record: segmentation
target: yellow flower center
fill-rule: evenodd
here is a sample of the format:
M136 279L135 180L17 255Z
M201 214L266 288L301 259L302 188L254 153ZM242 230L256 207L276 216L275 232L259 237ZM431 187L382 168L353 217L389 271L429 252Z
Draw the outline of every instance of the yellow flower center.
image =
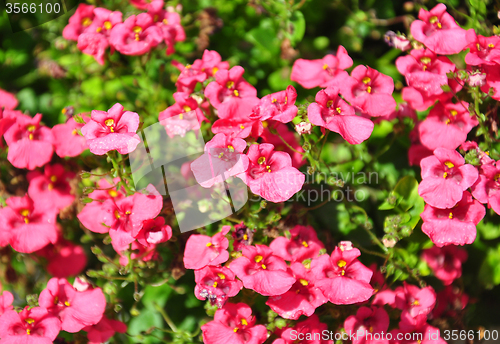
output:
M346 266L347 265L346 261L342 260L339 260L337 263L338 267L342 268Z
M234 81L229 81L226 83L226 87L229 88L229 89L234 87Z
M212 245L211 241L210 243L209 241L206 245L206 247L211 247Z
M90 18L86 17L87 18L83 18L81 22L82 26L87 27L91 25L92 24L92 20Z
M110 196L114 198L115 196L116 198L118 194L117 191L113 190L109 190L108 193Z
M266 158L262 156L257 160L257 161L259 165L262 165L266 160Z
M239 95L239 91L235 89L234 92L233 90L234 95L238 97Z
M431 58L429 57L423 57L419 60L425 65L426 65L430 63L431 62Z
M308 286L309 284L309 282L307 280L303 279L299 279L299 282L304 286Z
M322 68L325 70L329 68L330 67L326 64L324 64Z
M302 241L302 243L301 244L305 247L307 248L309 246L307 242L306 241Z
M367 76L363 78L362 81L364 84L369 84L367 83L371 82L371 78Z
M453 214L451 211L449 214L449 219L453 219Z
M219 273L217 274L220 279L223 280L227 277L223 274L221 273Z
M333 100L329 100L326 104L326 105L329 109L333 104Z
M263 258L264 257L260 255L256 255L258 256L255 256L254 261L257 263L261 262Z
M31 325L32 324L36 321L35 320L31 318L27 318L26 317L25 322Z
M106 30L110 30L112 27L112 25L110 21L105 21L103 25L103 26Z
M230 152L234 152L235 150L233 146L232 145L228 145L228 147L226 148L228 148Z
M451 169L452 168L455 166L452 162L447 161L443 163L447 166L445 167L447 167Z

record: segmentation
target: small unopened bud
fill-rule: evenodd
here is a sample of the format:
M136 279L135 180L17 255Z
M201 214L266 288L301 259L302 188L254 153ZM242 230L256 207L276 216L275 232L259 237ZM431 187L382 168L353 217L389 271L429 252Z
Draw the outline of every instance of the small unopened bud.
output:
M485 85L486 74L478 71L470 74L468 80L468 84L472 87L481 87Z
M342 251L348 251L353 249L352 242L350 241L342 241L340 242L339 242L338 246L341 250Z
M311 134L311 131L312 127L311 123L303 122L301 122L295 126L295 129L299 135L306 134Z
M403 35L401 34L397 34L393 31L389 31L385 33L384 38L385 42L391 47L393 47L402 51L410 50L411 46L411 45L410 41Z

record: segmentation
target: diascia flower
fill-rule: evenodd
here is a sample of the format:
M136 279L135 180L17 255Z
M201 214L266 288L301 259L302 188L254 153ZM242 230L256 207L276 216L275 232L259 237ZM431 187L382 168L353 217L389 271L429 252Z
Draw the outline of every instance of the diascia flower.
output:
M441 248L435 246L431 248L424 250L422 254L422 258L429 266L432 269L435 276L442 281L444 285L449 285L456 279L462 276L462 264L468 259L467 251L458 247L453 245L449 245Z
M139 124L139 115L133 112L125 111L122 105L118 103L107 111L93 110L91 113L91 120L82 127L81 131L87 141L91 152L97 155L102 155L112 150L117 150L121 154L127 154L135 150L140 141L140 137L136 134Z
M356 259L361 254L359 250L355 248L343 250L337 246L330 256L324 255L312 260L311 264L311 268L316 278L315 284L332 303L337 304L351 304L366 301L371 297L374 291L370 283L373 272Z
M12 110L16 108L18 104L18 101L14 94L8 92L2 89L0 89L0 108L10 110Z
M200 300L208 299L212 305L216 305L219 309L224 305L229 297L232 297L238 294L242 287L241 281L237 280L234 273L229 269L225 267L207 266L203 268L195 271L195 280L196 284L194 292L196 297Z
M242 98L249 97L256 97L257 93L256 89L243 78L244 70L242 66L235 66L229 70L219 70L215 75L215 80L208 84L205 90L205 95L210 101L213 107L217 109L224 102L234 97L238 97Z
M186 246L183 259L185 267L188 269L200 269L206 266L217 266L225 262L229 259L229 254L227 250L229 246L229 242L225 235L230 231L230 226L223 226L220 232L216 234L212 237L204 235L191 235L186 243Z
M104 294L100 288L91 289L81 292L76 290L70 285L66 279L51 278L47 284L47 288L40 293L39 302L40 306L45 308L51 314L58 317L61 321L61 329L67 332L73 333L80 332L84 327L97 324L103 316L106 304Z
M115 202L125 197L125 193L120 190L116 190L110 182L103 178L104 179L99 180L98 185L99 189L94 191L87 196L94 200L93 202L86 204L82 210L77 216L78 220L89 230L96 233L109 233L109 228L104 225L104 218L107 214L106 210L102 208L102 203L109 199L113 200ZM113 181L117 183L119 178Z
M118 24L112 28L109 38L109 44L121 53L127 55L142 55L150 51L150 49L157 46L163 39L163 35L161 29L157 26L153 24L153 19L149 13L141 13L137 15L132 15L123 22Z
M471 29L467 31L466 36L468 44L466 48L469 48L469 51L465 57L465 62L469 65L479 66L482 65L500 65L500 37L496 36L486 37L480 35L476 35L475 31Z
M296 262L302 262L303 260L317 257L324 246L320 240L317 237L316 231L310 226L297 225L290 230L291 239L284 237L279 237L273 240L269 246L272 250L274 255L276 255L288 261Z
M255 107L251 116L252 119L259 119L261 122L269 119L285 123L287 123L293 120L297 114L298 110L297 106L294 105L296 100L297 94L295 88L291 85L285 90L267 95L262 98L259 105Z
M445 94L441 86L449 84L447 73L454 71L456 67L449 59L443 56L439 56L427 49L415 49L410 52L410 55L402 56L397 58L395 63L398 70L405 77L408 87L403 88L402 97L415 109L421 111L425 110L439 99L444 100L452 97L451 95ZM450 87L458 87L458 84L454 86L450 83Z
M265 326L261 325L255 325L255 318L252 314L251 308L247 305L243 303L234 304L230 303L226 303L224 307L215 312L214 320L206 324L201 327L203 334L203 340L205 344L260 344L264 343L267 338L267 331Z
M17 344L21 343L52 344L61 330L61 323L58 318L49 314L45 308L39 307L35 307L30 309L27 305L19 314L14 310L10 310L4 313L0 318L0 328L1 344Z
M343 138L351 144L357 144L362 142L369 138L373 130L374 125L372 121L364 117L356 116L354 109L339 96L339 88L331 86L323 90L319 91L316 95L315 101L309 105L307 110L309 121L313 124L340 134Z
M326 87L330 81L342 71L352 66L353 62L346 50L343 46L339 46L337 50L336 56L330 54L321 59L313 60L298 59L294 63L290 79L297 82L305 88L310 89L318 86L322 87Z
M349 101L352 106L358 109L363 113L373 117L377 117L390 115L396 109L396 103L392 95L394 88L394 83L392 78L377 71L369 67L360 65L354 68L350 76L346 73L341 74L331 81L329 85L334 86L340 89L340 93Z
M53 142L56 154L60 157L75 157L79 155L86 149L89 149L85 138L78 134L78 130L81 130L84 124L76 122L73 118L69 118L65 124L61 124L55 125L52 129L52 133L54 138Z
M3 291L3 292L0 296L0 316L4 313L13 309L12 302L13 304L14 299L13 294L8 291Z
M462 198L463 192L473 185L476 181L478 177L478 172L476 168L469 164L465 164L465 160L457 151L443 148L437 148L432 156L422 159L421 164L421 169L422 181L418 188L419 195L431 206L444 209L454 207Z
M27 178L29 182L28 194L33 199L44 200L38 205L41 207L43 206L49 208L53 207L59 210L64 208L72 204L75 198L71 191L69 180L75 177L75 173L71 172L65 171L64 166L60 164L56 164L52 165L46 165L43 174L39 171L35 171L28 173Z
M297 343L320 344L331 344L334 342L323 338L323 332L328 330L328 326L325 324L320 322L317 315L314 314L307 319L307 320L299 322L293 327L284 329L284 330L281 334L280 338L276 339L272 344L293 344Z
M92 326L86 326L83 330L87 332L88 344L99 344L107 342L116 332L123 333L127 332L127 326L122 322L117 320L109 319L104 315L101 320L96 324Z
M27 194L23 197L11 197L6 200L7 207L0 209L0 246L5 246L8 242L16 252L27 253L31 253L42 248L50 243L56 243L58 236L56 224L57 209L51 208L45 208L39 204L44 201L34 202Z
M70 40L77 41L80 34L84 32L92 23L94 18L94 12L95 6L81 3L77 8L74 14L69 18L69 22L67 26L63 30L62 35L65 39Z
M104 56L106 51L109 46L108 40L104 34L92 32L86 32L81 34L78 38L77 45L78 49L82 51L83 53L94 57L94 58L99 64L104 65Z
M389 326L389 317L386 311L382 308L374 307L370 308L366 307L361 307L357 310L356 315L352 315L347 318L344 323L344 327L347 333L359 333L360 335L355 336L352 341L353 344L388 344L389 342L381 333L387 333ZM379 339L374 339L373 337L377 338Z
M410 31L413 37L418 41L422 43L428 48L437 54L448 55L459 53L467 46L466 31L459 26L450 14L446 12L446 7L442 2L429 11L422 8L420 9L418 17L421 20L416 20L411 24Z
M290 289L296 280L288 270L286 262L281 258L272 254L272 250L268 247L264 245L257 245L255 246L246 246L242 248L242 256L232 261L229 267L242 281L245 288L253 290L262 295L267 296L282 295Z
M496 167L498 163L494 164L483 164L480 168L480 172L479 177L476 183L471 187L473 197L482 203L486 203L498 214L500 214L500 168Z
M253 137L257 137L261 135L263 130L263 125L261 121L250 117L254 107L258 105L259 101L258 97L248 97L244 98L234 97L231 99L219 105L218 112L219 119L214 122L211 129L214 134L223 133L228 136L243 138L249 137L250 133Z
M290 268L296 280L293 286L287 292L282 295L275 296L271 296L266 303L274 311L284 318L287 319L297 320L302 315L311 316L315 312L316 308L320 306L328 301L319 288L314 285L315 278L311 270L307 270L302 263L295 262L291 264Z
M36 114L34 118L24 115L18 115L14 124L5 132L4 137L9 147L7 159L14 166L18 168L26 168L30 170L44 165L51 160L53 152L53 136L51 130L47 127L40 125L42 114Z
M465 191L461 200L452 209L439 209L427 204L421 216L424 223L422 225L422 231L429 236L429 237L436 246L441 247L448 245L459 245L472 244L476 237L476 226L486 214L485 208L478 201L474 200L469 192Z
M38 255L44 257L48 260L47 270L53 277L62 278L79 275L84 270L87 263L87 258L83 247L75 244L60 237L56 244L50 244L35 253Z
M224 134L220 133L215 135L205 146L205 153L201 156L191 163L191 169L198 183L202 186L207 188L211 187L216 183L220 183L232 176L246 171L249 163L247 155L242 154L247 146L246 142L240 138L234 138L228 137Z
M119 200L109 199L102 204L102 208L105 212L103 219L104 224L109 228L109 234L112 240L112 244L115 251L119 252L128 248L128 245L132 243L138 235L144 224L144 221L154 219L160 212L163 205L163 201L162 197L154 187L150 184L146 189L141 192L137 192L130 196Z
M477 119L469 113L468 108L469 104L465 102L454 104L450 102L438 102L430 112L427 118L423 122L419 124L418 129L421 143L428 148L432 150L441 147L451 149L455 149L467 140L467 135L473 127L478 125Z
M263 144L250 146L247 155L249 159L249 169L244 173L237 175L240 178L248 185L253 193L260 196L269 201L278 203L286 201L302 188L305 180L305 176L292 166L292 162L288 153L274 151L274 147L272 144L263 143Z

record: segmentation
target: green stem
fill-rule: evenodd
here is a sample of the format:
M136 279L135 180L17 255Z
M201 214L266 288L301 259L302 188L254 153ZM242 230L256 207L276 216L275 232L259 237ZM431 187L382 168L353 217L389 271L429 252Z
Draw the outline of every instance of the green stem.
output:
M178 332L178 330L176 326L170 318L164 309L159 306L158 304L154 303L154 306L157 311L161 314L165 321L174 332Z

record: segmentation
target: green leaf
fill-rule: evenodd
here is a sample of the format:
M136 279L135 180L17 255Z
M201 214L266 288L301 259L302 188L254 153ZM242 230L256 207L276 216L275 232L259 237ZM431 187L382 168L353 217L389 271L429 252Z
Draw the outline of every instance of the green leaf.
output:
M294 46L301 41L305 33L306 22L305 21L304 16L301 11L296 11L292 13L291 21L292 29L291 42L293 46Z
M411 207L415 205L417 201L420 197L418 193L418 183L416 179L412 176L405 176L397 183L394 190L394 194L398 197L399 205L403 211L408 211Z

